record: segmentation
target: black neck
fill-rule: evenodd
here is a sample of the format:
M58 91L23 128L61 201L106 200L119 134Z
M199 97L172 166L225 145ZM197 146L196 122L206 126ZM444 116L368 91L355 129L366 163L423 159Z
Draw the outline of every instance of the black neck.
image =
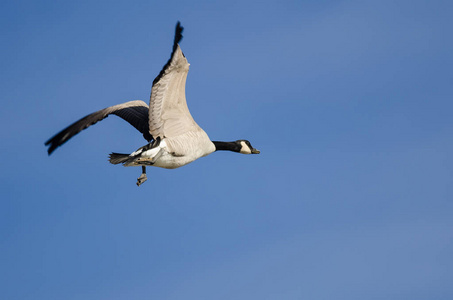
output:
M216 151L221 150L225 150L230 151L239 152L241 148L242 147L235 142L227 142L217 141L213 141L214 144L216 148Z

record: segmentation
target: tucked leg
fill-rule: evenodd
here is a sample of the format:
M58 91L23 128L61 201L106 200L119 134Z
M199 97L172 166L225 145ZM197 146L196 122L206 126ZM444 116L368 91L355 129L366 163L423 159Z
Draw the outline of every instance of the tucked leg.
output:
M147 180L146 171L146 166L142 166L142 173L138 179L137 180L137 186L139 186Z

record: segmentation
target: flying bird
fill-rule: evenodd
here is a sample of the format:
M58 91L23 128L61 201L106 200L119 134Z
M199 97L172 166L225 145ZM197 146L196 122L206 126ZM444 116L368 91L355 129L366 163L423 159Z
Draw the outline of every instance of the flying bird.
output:
M70 125L45 142L49 155L79 132L113 114L125 120L140 132L148 143L130 154L111 153L108 160L113 164L122 164L126 166L142 166L142 172L137 181L138 187L147 180L146 167L151 166L172 169L183 166L197 159L219 150L226 150L244 154L259 154L260 150L254 149L248 140L238 140L229 142L217 141L211 141L206 133L195 121L190 114L185 97L185 84L190 65L184 55L179 45L182 38L183 26L178 22L176 27L172 53L170 58L153 82L151 92L149 106L142 100L131 101L105 108L90 114Z

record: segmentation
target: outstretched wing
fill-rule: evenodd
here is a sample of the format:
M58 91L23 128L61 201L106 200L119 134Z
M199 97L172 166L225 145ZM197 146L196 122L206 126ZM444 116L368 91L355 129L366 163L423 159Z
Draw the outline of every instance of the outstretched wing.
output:
M149 132L148 127L148 112L149 108L147 104L140 100L136 100L108 107L88 115L72 124L67 127L45 142L45 146L49 146L48 151L49 156L55 149L63 144L79 132L109 116L111 114L117 115L129 123L142 133L145 139L149 141L152 141L152 136Z
M178 21L176 28L175 37L171 57L159 74L154 80L150 98L149 121L149 131L153 137L174 137L192 131L202 130L193 119L190 113L186 102L185 93L185 84L189 68L189 64L178 44L182 37L183 28Z

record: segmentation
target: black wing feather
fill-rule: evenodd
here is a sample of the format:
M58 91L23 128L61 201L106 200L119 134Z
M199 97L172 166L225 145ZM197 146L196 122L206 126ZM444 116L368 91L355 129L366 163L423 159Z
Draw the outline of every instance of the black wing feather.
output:
M114 106L103 109L88 115L72 124L67 127L45 142L45 146L49 146L48 151L49 156L58 147L62 145L79 132L96 123L104 119L110 114L114 114L125 120L142 133L144 137L149 143L153 138L149 131L149 109L144 102L136 106L120 107L121 105ZM183 28L178 20L176 25L174 41L172 53L170 58L158 75L153 81L153 85L160 80L169 66L179 43L182 39ZM123 104L127 106L127 103Z
M78 133L90 126L106 118L111 114L119 116L133 126L142 133L144 137L147 141L151 141L152 137L149 131L148 119L149 109L144 102L140 101L144 105L127 106L127 103L114 106L103 109L88 115L70 125L45 142L45 146L49 146L48 151L49 156L57 147L62 145Z
M165 72L168 67L169 67L174 54L177 48L178 43L182 40L183 36L182 37L182 33L184 29L181 25L179 21L178 21L176 25L174 41L173 48L170 59L167 62L164 66L163 68L158 75L153 81L153 85L161 79Z

